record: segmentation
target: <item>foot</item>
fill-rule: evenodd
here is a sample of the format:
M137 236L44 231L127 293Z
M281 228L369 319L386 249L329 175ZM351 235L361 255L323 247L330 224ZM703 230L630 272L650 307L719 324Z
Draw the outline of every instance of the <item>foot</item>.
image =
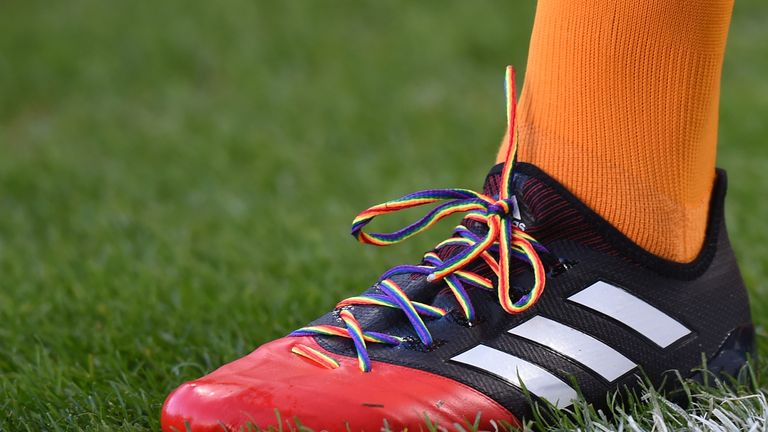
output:
M492 168L482 193L459 189L422 191L366 210L354 221L353 234L364 243L387 245L414 235L446 215L461 211L469 213L451 237L426 254L419 265L390 268L367 292L340 302L335 309L311 324L177 389L168 397L162 411L162 430L237 430L244 427L291 427L296 417L309 428L331 430L380 430L385 421L392 430L424 428L425 419L449 427L455 423L474 423L479 413L481 430L492 427L491 420L516 424L531 413L531 403L546 403L562 409L571 405L579 391L588 402L601 406L609 393L623 387L636 388L641 374L658 386L673 369L694 379L704 357L713 372L736 374L753 348L748 297L728 241L723 218L725 175L720 171L711 202L705 245L696 260L683 264L664 260L641 249L534 165L512 162ZM418 222L398 232L386 234L368 233L362 230L376 215L446 200Z

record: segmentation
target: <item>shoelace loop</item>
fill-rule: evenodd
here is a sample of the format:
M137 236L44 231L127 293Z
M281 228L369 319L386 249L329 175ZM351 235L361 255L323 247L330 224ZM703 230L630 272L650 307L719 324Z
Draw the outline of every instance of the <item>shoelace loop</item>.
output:
M449 312L438 307L410 300L407 294L392 278L401 274L422 275L430 282L443 281L456 299L467 321L471 323L476 317L466 286L497 292L499 303L506 312L512 314L524 312L540 298L546 282L545 267L538 253L547 250L533 238L515 225L517 202L513 194L512 173L516 154L515 125L515 93L514 70L510 65L507 69L505 85L507 100L507 153L502 172L501 187L498 198L465 189L439 189L419 191L369 208L354 218L351 234L362 243L384 246L396 244L424 231L451 214L467 213L466 219L484 224L489 228L483 237L460 225L454 230L455 236L445 240L425 255L422 265L403 265L394 267L383 274L377 284L382 294L366 294L349 298L337 303L338 317L345 327L326 325L308 326L295 331L289 336L337 336L351 339L357 354L360 369L365 372L371 371L371 363L366 343L398 345L406 340L402 337L364 330L352 312L355 305L375 306L402 309L422 344L429 347L434 343L423 317L437 320ZM440 202L422 218L399 230L389 233L368 233L363 230L375 217L402 210ZM530 265L534 278L533 286L517 302L511 299L510 268L513 258ZM482 259L497 276L497 287L485 276L463 269L470 263ZM444 260L435 252L446 246L457 246L459 251ZM313 356L304 350L299 354L307 357Z
M506 216L511 215L512 210L517 204L516 200L510 199L500 199L495 202L488 207L488 214L493 214L502 217Z

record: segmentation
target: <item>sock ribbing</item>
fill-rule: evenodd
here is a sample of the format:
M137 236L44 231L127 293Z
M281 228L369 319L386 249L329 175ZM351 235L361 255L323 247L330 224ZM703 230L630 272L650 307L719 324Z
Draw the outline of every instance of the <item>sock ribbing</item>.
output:
M690 261L698 254L704 238L708 205L715 175L720 73L733 0L652 0L640 2L629 0L539 0L524 85L518 110L520 160L537 165L569 188L573 193L646 250L674 261Z

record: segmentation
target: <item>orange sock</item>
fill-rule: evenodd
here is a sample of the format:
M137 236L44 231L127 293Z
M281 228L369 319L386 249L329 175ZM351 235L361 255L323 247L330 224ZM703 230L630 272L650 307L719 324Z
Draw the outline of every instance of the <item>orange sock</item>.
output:
M715 173L720 74L733 0L539 0L532 35L525 81L517 113L519 125L519 160L535 164L560 181L582 200L646 250L671 260L685 262L695 258L703 244L709 200Z

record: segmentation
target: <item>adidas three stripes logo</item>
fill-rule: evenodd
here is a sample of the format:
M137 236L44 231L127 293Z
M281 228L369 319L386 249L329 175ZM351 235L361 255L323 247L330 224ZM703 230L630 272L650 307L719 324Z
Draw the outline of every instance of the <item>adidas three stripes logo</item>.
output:
M636 364L621 353L592 336L548 318L538 315L511 329L509 333L547 347L595 372L607 381L612 382L634 369ZM571 296L568 300L616 320L638 333L660 347L665 348L692 332L673 318L621 288L600 281ZM521 358L482 344L451 358L455 362L465 364L494 375L519 388L525 387L528 391L560 408L568 407L578 394L571 386L544 368Z

